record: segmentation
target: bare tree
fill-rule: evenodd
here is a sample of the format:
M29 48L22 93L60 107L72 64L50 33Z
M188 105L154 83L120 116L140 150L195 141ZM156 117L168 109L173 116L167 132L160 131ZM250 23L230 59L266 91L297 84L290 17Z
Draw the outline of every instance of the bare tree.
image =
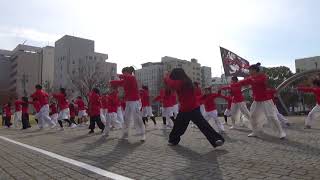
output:
M94 88L99 88L101 92L103 92L107 91L108 86L107 85L108 81L111 79L111 75L110 75L106 73L104 68L105 66L104 62L100 61L82 61L78 71L74 76L70 77L71 83L73 86L78 92L80 96L84 97L84 98L88 103L88 98L87 96L90 91Z

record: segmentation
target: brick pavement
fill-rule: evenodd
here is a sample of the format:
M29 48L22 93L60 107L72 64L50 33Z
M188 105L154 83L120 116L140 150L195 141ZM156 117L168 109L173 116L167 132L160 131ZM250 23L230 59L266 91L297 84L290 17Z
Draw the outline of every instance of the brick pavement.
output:
M280 140L267 134L260 138L247 138L249 131L243 128L238 130L227 130L225 135L226 141L225 145L216 149L212 148L203 135L196 129L189 127L180 144L174 147L167 146L167 138L170 130L153 130L151 121L149 125L146 143L141 143L137 137L133 136L127 141L119 139L121 131L112 131L109 137L102 137L98 132L93 135L87 135L88 130L83 128L67 129L65 131L47 130L40 131L35 128L25 131L1 129L0 134L14 140L43 149L83 162L102 168L112 172L136 179L227 179L320 179L320 122L315 129L307 130L303 129L303 123L302 118L293 117L289 120L296 123L287 130L288 139ZM95 178L99 180L100 176L81 169L29 150L0 140L1 176L19 179L13 176L19 173L4 170L7 165L11 167L18 167L17 171L22 172L25 166L31 169L41 170L41 175L46 179L53 178L60 179L59 177L78 179ZM23 172L22 174L29 177L34 173L30 174ZM68 168L62 171L61 166ZM44 165L42 169L39 164ZM3 159L6 163L2 164Z

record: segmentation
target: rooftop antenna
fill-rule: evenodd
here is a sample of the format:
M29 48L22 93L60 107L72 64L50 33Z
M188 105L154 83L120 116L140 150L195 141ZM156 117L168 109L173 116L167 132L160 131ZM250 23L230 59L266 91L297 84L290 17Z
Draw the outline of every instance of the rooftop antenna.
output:
M27 41L28 40L23 40L25 41L21 44L24 45Z

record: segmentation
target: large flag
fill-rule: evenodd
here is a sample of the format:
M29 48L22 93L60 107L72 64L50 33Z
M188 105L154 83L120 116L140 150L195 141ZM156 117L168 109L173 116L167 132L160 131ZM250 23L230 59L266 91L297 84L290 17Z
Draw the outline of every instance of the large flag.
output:
M249 66L249 62L236 54L224 48L220 47L222 61L225 73L225 76L230 76L245 77L249 75L249 69L248 71Z

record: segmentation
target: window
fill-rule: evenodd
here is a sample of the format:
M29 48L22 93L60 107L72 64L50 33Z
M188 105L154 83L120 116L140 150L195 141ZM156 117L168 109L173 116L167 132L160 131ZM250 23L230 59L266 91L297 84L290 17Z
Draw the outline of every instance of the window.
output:
M95 61L97 59L95 55L94 58Z
M75 61L73 60L72 64L75 64Z

